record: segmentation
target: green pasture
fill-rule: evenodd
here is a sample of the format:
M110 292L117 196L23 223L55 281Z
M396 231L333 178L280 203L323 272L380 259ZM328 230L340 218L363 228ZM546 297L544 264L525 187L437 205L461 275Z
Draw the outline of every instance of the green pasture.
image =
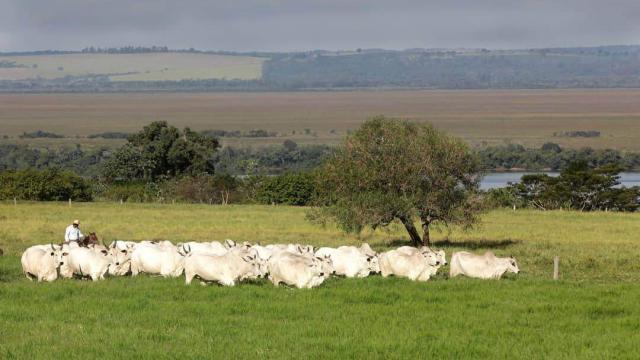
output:
M81 218L84 231L95 231L107 241L121 239L222 240L226 238L264 243L293 242L335 246L366 241L380 251L406 243L407 236L397 224L387 231L367 232L358 236L344 234L333 227L321 228L305 221L305 209L281 206L221 206L89 203L83 204L49 203L0 204L0 246L6 254L0 258L0 358L399 358L638 358L640 334L640 267L639 214L627 214L496 210L483 215L483 225L469 232L441 229L435 232L435 246L450 254L460 249L517 256L522 274L510 274L498 282L463 278L447 279L447 268L426 284L377 276L364 279L332 279L312 291L275 287L265 281L242 284L236 288L185 286L183 279L165 279L148 276L133 278L111 278L99 283L66 279L47 284L30 283L21 273L19 255L28 245L60 240L66 225L75 218ZM561 281L551 281L553 256L561 256Z
M106 76L113 81L168 81L214 79L257 79L262 77L262 64L264 59L255 57L207 54L177 53L141 53L137 54L73 54L51 55L11 56L0 57L0 61L16 62L17 67L7 68L0 68L0 79L4 80L43 79L54 79L69 76L93 76L97 75Z

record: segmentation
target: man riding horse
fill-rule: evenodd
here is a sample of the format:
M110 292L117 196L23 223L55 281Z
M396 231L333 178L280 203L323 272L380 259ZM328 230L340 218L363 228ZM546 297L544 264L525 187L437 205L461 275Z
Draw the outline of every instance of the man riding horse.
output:
M79 246L87 246L99 243L96 234L92 232L88 236L84 236L80 230L80 220L74 220L72 224L67 227L65 233L65 243L69 243L74 242Z

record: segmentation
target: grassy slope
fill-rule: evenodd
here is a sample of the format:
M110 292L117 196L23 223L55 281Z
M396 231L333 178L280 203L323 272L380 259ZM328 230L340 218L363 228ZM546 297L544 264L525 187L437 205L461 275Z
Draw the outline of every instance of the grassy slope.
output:
M639 240L640 216L605 213L583 214L572 212L495 211L485 215L483 228L467 233L437 233L438 246L446 249L449 256L456 249L492 250L498 254L512 253L518 257L523 273L497 282L458 278L449 280L443 275L427 283L375 277L353 280L331 279L326 285L308 292L274 287L267 283L244 284L236 288L184 286L182 279L136 278L112 278L100 283L61 281L50 284L31 284L20 275L19 254L27 244L57 240L69 219L80 217L86 230L95 230L106 238L233 239L268 242L301 242L324 246L358 242L356 237L344 235L332 228L321 229L305 222L303 209L289 207L237 206L75 204L70 208L64 204L34 204L0 205L0 245L9 255L0 258L0 357L60 357L65 354L77 357L170 357L180 355L207 357L368 357L403 358L414 357L479 358L638 357L640 294ZM406 237L397 226L389 231L361 236L380 251ZM550 282L551 257L561 255L563 280Z
M109 75L112 81L142 81L225 78L230 79L257 79L262 77L262 63L264 59L255 57L201 54L177 53L149 53L147 54L74 54L0 57L0 61L11 61L28 67L8 68L0 68L0 79L11 80L39 78L52 79L68 76Z

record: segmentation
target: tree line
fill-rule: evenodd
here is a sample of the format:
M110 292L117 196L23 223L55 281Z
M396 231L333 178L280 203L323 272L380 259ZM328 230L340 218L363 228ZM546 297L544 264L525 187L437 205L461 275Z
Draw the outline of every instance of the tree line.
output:
M321 160L319 165L307 172L288 172L275 176L234 176L215 166L214 157L219 151L219 141L186 128L179 129L164 122L154 122L128 137L127 143L108 156L94 179L83 178L70 171L51 167L41 171L33 169L0 171L0 199L49 200L73 199L83 201L102 199L119 201L192 202L224 204L243 202L269 204L312 205L307 214L309 220L322 224L334 222L345 231L358 233L367 228L375 229L397 223L404 226L414 245L429 245L431 227L436 226L459 226L466 228L476 224L482 211L491 206L526 206L544 210L562 208L579 210L636 211L639 205L640 187L620 187L618 174L621 170L620 165L593 166L584 160L572 162L556 177L543 174L524 176L519 183L485 193L479 190L482 173L481 157L470 149L462 140L435 129L431 124L377 117L367 121ZM282 151L288 153L299 151L298 147L288 143ZM544 151L552 151L551 146L545 146Z
M474 150L480 159L481 168L485 171L560 171L577 161L585 161L590 167L598 167L613 164L620 167L622 171L640 171L640 153L606 149L565 149L554 143L547 143L536 149L527 148L517 144L487 147ZM253 147L228 147L218 148L212 155L213 167L219 171L233 175L275 175L290 171L309 171L319 166L326 157L333 153L336 148L326 145L314 145L298 144L291 140L286 140L280 145ZM82 176L89 177L100 176L100 170L108 159L114 156L114 150L108 147L86 148L78 144L66 147L36 147L19 144L0 144L0 169L14 169L31 168L42 169L57 167L70 170ZM114 132L100 133L94 137L126 139L130 134ZM201 132L204 136L213 137L210 132Z

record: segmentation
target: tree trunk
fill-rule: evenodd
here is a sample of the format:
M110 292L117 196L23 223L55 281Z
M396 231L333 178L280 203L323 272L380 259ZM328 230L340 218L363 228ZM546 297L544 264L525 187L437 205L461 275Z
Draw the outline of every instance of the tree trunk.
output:
M422 240L417 230L414 225L413 221L410 219L404 218L400 218L401 221L405 227L411 238L412 244L412 245L416 247L421 244L422 244Z
M431 246L430 237L430 232L429 228L430 224L430 221L426 220L422 220L423 240L423 246L426 246L430 247Z

